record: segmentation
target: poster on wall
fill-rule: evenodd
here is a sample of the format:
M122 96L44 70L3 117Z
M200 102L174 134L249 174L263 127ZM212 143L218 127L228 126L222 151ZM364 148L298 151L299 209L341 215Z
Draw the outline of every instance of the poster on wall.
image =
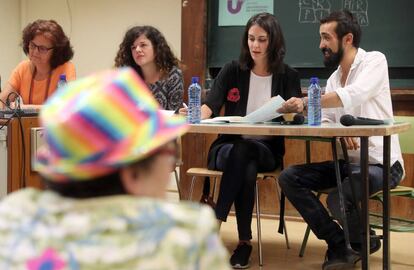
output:
M219 9L218 26L244 26L247 22L249 18L255 14L262 12L267 12L273 14L274 4L274 0L219 0Z

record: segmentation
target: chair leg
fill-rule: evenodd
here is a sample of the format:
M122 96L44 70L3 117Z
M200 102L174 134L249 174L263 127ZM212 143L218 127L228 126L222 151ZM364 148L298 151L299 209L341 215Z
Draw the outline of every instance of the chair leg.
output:
M218 180L217 182L217 177L214 177L213 184L213 189L211 197L212 197L214 202L215 199L215 195L217 188L217 184Z
M307 225L305 233L301 246L299 254L299 257L303 257L306 247L307 243L310 233L310 227Z
M259 188L258 181L256 181L255 190L256 208L256 212L257 228L258 244L259 262L259 266L263 266L262 244L261 235L261 228L260 211L259 192Z
M301 246L299 254L299 257L303 257L306 247L307 243L310 233L310 228L307 224L307 226L303 240ZM318 192L316 196L318 200L319 200L322 194Z
M182 198L182 196L180 186L179 176L178 175L176 167L174 170L174 174L176 182L178 194L179 196L179 200L183 199Z
M290 249L289 239L288 238L288 234L286 226L286 223L284 219L282 220L281 218L280 222L283 222L283 226L284 232L285 240L287 248L288 249ZM280 190L278 185L277 180L275 181L276 187L276 192L278 201L280 202L281 199L281 195Z
M188 197L188 200L191 201L194 187L194 184L196 176L193 176L191 182L190 189Z

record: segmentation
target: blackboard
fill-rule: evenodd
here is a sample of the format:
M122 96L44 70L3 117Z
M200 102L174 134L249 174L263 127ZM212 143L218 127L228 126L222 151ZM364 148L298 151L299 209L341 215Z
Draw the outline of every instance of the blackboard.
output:
M388 61L389 67L400 68L414 68L414 0L274 0L274 14L279 19L285 36L287 51L285 62L296 68L323 68L322 55L319 49L319 17L323 16L331 11L343 9L344 6L357 14L362 28L362 39L360 47L368 51L377 50L385 54ZM208 4L208 49L207 53L208 59L208 68L220 68L226 63L239 57L241 39L245 26L218 26L218 1L226 0L210 0Z

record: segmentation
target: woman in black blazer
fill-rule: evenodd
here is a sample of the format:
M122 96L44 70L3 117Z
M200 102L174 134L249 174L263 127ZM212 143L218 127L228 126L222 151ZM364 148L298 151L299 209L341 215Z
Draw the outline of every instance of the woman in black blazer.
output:
M300 97L301 93L299 74L283 62L285 51L285 44L283 34L280 26L274 15L267 13L261 13L251 17L245 28L239 62L234 61L225 65L219 73L207 98L201 109L201 119L218 116L224 104L226 116L244 116L260 107L273 96L280 95L286 100L292 97ZM284 153L284 137L274 136L219 135L210 148L208 160L208 168L223 171L219 194L215 209L216 216L219 222L226 220L232 204L234 203L238 227L239 243L229 261L234 268L249 268L249 261L252 248L250 241L252 237L251 228L252 215L254 203L254 191L257 172L274 170L281 165ZM186 114L186 109L181 109L179 113Z

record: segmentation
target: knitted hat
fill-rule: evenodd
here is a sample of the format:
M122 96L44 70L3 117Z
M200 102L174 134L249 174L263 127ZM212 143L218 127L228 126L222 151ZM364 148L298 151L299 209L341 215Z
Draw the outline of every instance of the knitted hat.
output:
M108 174L125 165L142 159L159 147L185 133L188 127L185 123L185 118L177 115L168 116L160 110L159 106L146 85L132 69L128 68L105 71L69 83L66 87L59 89L44 105L40 114L41 123L44 128L46 137L46 144L37 152L37 158L34 162L35 169L46 178L52 181L62 182L70 180L87 180Z

